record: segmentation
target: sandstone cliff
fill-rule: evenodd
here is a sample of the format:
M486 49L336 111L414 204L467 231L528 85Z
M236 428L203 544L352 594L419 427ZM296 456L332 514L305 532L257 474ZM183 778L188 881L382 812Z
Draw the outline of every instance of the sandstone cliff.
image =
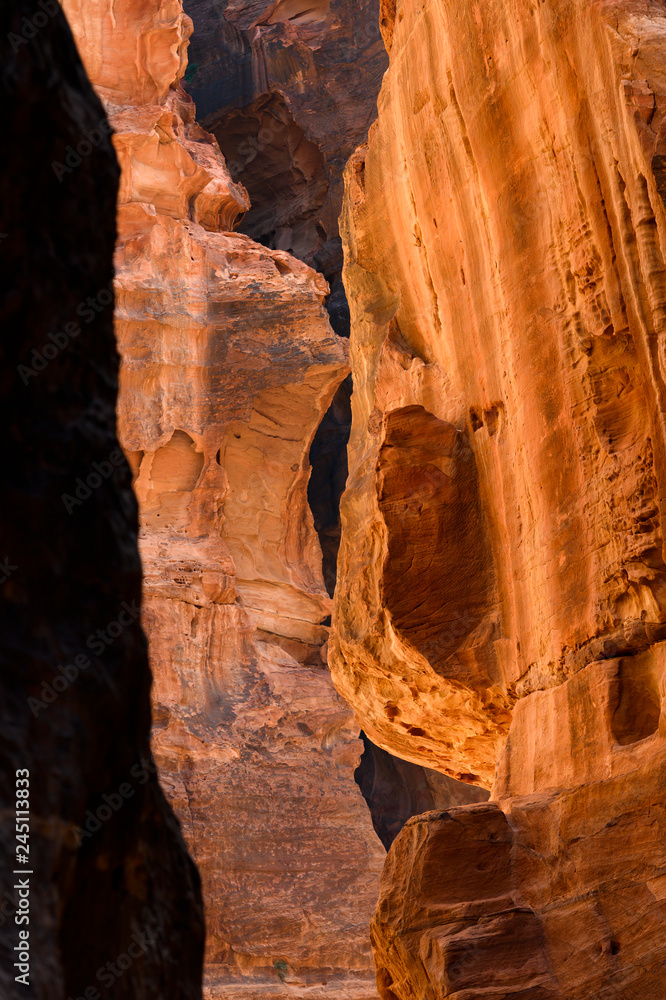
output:
M323 583L321 550L308 503L309 455L315 432L348 370L347 343L333 333L323 304L329 288L321 276L283 250L266 248L231 230L250 205L245 190L231 179L216 140L194 123L194 106L180 86L191 25L180 4L68 0L65 5L91 77L110 112L123 174L120 187L116 327L122 360L119 421L122 444L131 461L140 508L145 622L153 673L154 747L162 781L202 873L208 933L207 988L210 998L326 996L363 1000L376 996L368 930L384 854L354 775L363 748L352 712L332 687L325 659L332 603Z
M382 1000L423 997L619 998L663 995L661 973L666 955L666 859L663 840L665 571L662 528L664 486L663 355L666 230L664 174L666 89L663 5L620 0L605 2L400 0L382 5L382 27L391 58L369 142L349 164L345 221L346 283L352 310L353 426L330 660L337 688L354 707L371 739L399 756L493 790L494 802L432 813L408 823L389 854L373 930Z
M150 750L150 679L145 640L139 623L141 578L137 544L136 504L115 429L118 359L113 332L113 261L118 171L102 107L89 84L59 5L18 0L0 7L0 91L5 112L6 137L0 176L0 408L2 425L0 495L0 659L2 754L0 937L0 993L3 998L62 1000L66 997L200 999L204 928L198 877L158 783ZM15 823L17 801L29 814L29 834Z

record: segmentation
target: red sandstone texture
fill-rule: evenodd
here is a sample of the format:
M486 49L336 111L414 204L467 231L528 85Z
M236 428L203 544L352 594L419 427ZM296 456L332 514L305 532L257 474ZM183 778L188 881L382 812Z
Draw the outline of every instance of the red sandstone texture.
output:
M333 688L325 659L332 603L323 583L321 549L308 503L309 451L318 426L349 369L347 342L333 333L323 304L329 288L322 276L282 250L270 250L231 230L250 205L244 188L232 181L215 140L194 123L194 105L180 87L191 24L178 2L65 3L90 75L109 108L123 171L118 218L116 331L122 358L119 421L121 440L134 470L141 524L140 544L144 573L144 619L153 671L154 749L162 781L202 874L208 935L206 997L335 997L368 1000L376 996L368 927L385 854L354 776L363 748L353 713Z
M382 24L391 62L379 100L379 120L349 166L345 216L346 284L352 311L353 425L330 659L334 680L374 741L392 753L493 790L490 802L430 813L407 824L390 851L372 931L382 1000L422 998L564 1000L662 998L666 939L664 824L666 573L664 558L664 373L666 82L664 5L632 2L399 0L383 5Z

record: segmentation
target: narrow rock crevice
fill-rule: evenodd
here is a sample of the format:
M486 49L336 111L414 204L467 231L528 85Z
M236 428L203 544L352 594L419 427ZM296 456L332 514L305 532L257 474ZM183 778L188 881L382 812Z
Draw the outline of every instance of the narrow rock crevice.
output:
M405 824L411 817L433 810L486 801L490 796L486 790L465 784L431 769L397 758L373 743L362 731L360 735L365 748L359 765L355 772L355 778L371 813L374 829L387 851Z
M341 538L340 500L345 487L348 473L347 448L351 426L351 409L352 379L349 375L340 385L327 412L317 430L308 458L312 469L308 486L308 499L322 551L322 564L324 580L329 597L333 597L336 581L337 557Z

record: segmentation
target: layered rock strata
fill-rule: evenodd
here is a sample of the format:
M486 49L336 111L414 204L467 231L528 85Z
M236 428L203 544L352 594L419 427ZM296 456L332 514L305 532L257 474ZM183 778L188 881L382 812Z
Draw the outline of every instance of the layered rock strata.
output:
M382 23L391 63L379 98L379 121L349 167L345 225L347 287L352 308L353 427L330 661L337 688L354 706L370 738L392 753L493 790L494 802L429 814L407 824L390 851L373 930L381 998L501 996L577 1000L660 996L666 941L663 836L665 572L662 519L664 486L663 357L666 220L664 213L664 17L661 5L616 0L606 3L400 1L383 6Z
M150 677L145 640L139 623L141 574L137 546L137 507L115 430L118 360L113 331L113 261L118 170L101 104L91 89L59 5L18 0L0 10L1 89L8 137L0 175L0 368L2 427L0 501L0 675L2 679L0 989L3 998L88 998L193 1000L201 997L204 928L198 876L158 783L150 749ZM16 825L16 806L29 814L29 827Z
M354 775L363 749L352 713L333 688L325 661L332 603L323 583L321 550L308 503L309 454L317 428L348 371L347 343L333 333L323 304L329 290L322 276L282 250L268 249L231 230L249 204L245 190L232 181L216 141L194 123L194 106L180 87L191 24L178 3L85 4L70 0L65 4L92 79L109 107L122 168L116 261L117 333L122 360L119 417L122 443L133 467L140 506L145 624L154 674L154 748L162 780L202 873L208 932L207 997L333 996L365 1000L376 996L368 930L384 854Z
M338 381L347 371L344 347L330 330L322 303L324 290L312 271L285 254L267 252L243 236L202 237L178 224L160 249L150 231L133 234L119 246L127 261L142 260L141 271L124 267L119 276L118 335L124 360L121 426L137 472L136 488L141 504L147 626L155 672L156 748L162 780L185 826L186 835L203 874L207 903L209 980L214 996L237 996L238 985L223 989L228 978L258 977L281 994L280 977L293 987L326 982L331 993L347 978L362 980L349 987L368 997L369 944L366 924L376 897L381 851L352 773L362 750L350 710L333 691L325 660L330 601L322 583L321 555L307 502L308 446ZM174 259L181 263L180 278L188 303L172 301ZM146 359L146 326L154 328L151 353ZM145 295L146 259L150 260L149 302Z

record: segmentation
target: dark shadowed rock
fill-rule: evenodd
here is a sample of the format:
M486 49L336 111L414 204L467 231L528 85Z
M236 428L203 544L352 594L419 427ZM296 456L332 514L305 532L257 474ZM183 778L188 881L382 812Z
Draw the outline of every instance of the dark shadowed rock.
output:
M371 812L374 828L387 851L409 819L429 811L486 801L490 794L483 789L461 782L431 769L400 759L377 746L362 732L361 737L365 747L355 778Z
M388 61L379 29L379 0L324 0L289 0L278 3L219 0L185 0L184 7L195 23L187 79L201 122L216 135L233 177L247 187L253 207L240 229L267 246L290 251L324 274L332 288L328 308L336 333L348 334L349 320L341 277L342 253L337 224L342 202L344 165L358 144L364 142L377 112L376 99Z
M150 751L150 676L139 616L141 573L136 543L136 504L114 430L118 359L113 336L112 263L118 171L102 108L86 79L67 25L56 4L18 1L0 12L1 87L11 144L4 149L0 194L0 325L0 406L2 433L0 448L0 648L3 738L0 744L2 909L0 914L1 996L58 1000L98 988L98 997L194 1000L201 995L203 924L197 872L185 851L177 823L158 786ZM30 772L30 916L30 988L14 981L15 911L15 774L19 768Z

